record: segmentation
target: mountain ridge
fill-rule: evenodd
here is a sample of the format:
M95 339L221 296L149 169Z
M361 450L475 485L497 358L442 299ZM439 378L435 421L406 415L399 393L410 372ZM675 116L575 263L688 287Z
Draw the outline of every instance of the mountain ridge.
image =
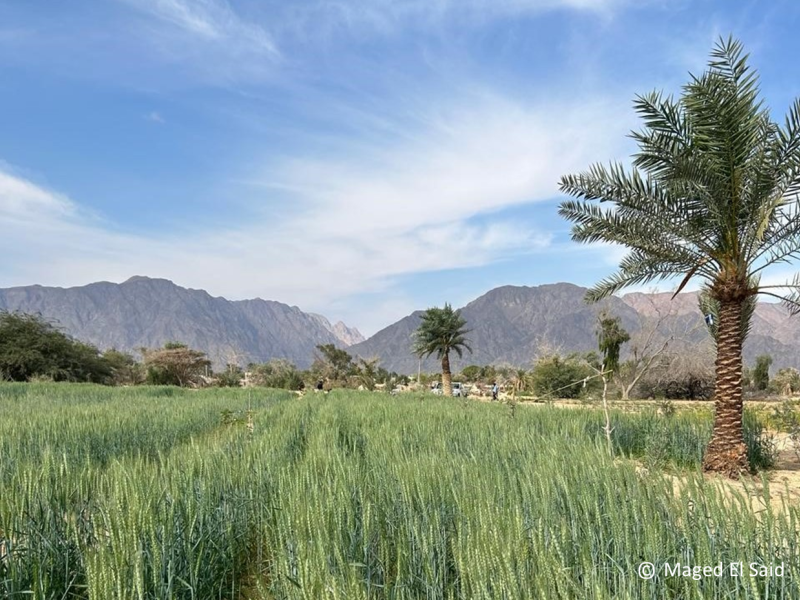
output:
M221 297L214 297L204 290L184 288L166 279L134 276L121 283L101 282L66 288L37 285L0 289L0 309L40 314L48 319L53 320L69 334L103 349L113 348L132 353L143 347L158 347L169 341L181 341L206 352L217 368L229 362L261 362L274 358L285 358L304 368L311 364L316 344L331 344L346 348L354 340L364 339L357 329L342 324L332 325L325 317L304 312L299 308L271 300L255 299L231 301Z
M583 299L587 289L571 283L557 283L535 286L502 286L490 290L461 308L475 353L450 357L454 373L469 364L492 364L529 368L536 357L549 352L585 352L597 349L595 329L597 314L603 309L620 318L623 327L633 335L660 313L665 315L657 335L662 340L674 334L673 350L681 352L699 344L707 344L710 339L699 310L696 292L681 293L672 301L672 293L647 294L639 292L610 297L594 305L587 305ZM744 349L745 364L752 364L758 354L770 354L774 359L773 370L788 366L800 368L800 318L793 319L781 305L759 302ZM416 373L419 369L430 372L440 369L439 361L429 358L421 361L411 353L411 338L423 311L416 311L360 343L350 347L347 351L363 358L379 358L385 368L408 374ZM623 359L630 348L623 345Z
M233 361L242 365L284 357L303 369L310 366L318 344L332 344L346 349L353 356L367 359L378 358L385 369L408 374L439 371L440 363L434 358L420 360L411 353L412 339L423 311L417 310L364 339L358 330L340 321L333 324L323 315L303 312L299 307L259 298L233 301L211 295L206 291L180 287L169 280L135 275L122 283L100 282L68 288L35 285L0 289L0 309L37 313L56 321L68 334L99 347L135 352L142 347L157 347L168 341L181 341L207 353L217 367ZM494 364L529 368L536 357L549 352L584 352L596 350L595 326L598 312L605 309L621 319L623 327L633 334L659 313L667 315L662 321L662 337L678 332L680 340L673 345L677 352L710 341L698 307L696 292L680 293L673 301L671 293L648 294L637 292L608 298L594 306L584 303L586 288L564 282L531 286L501 286L490 290L461 307L475 353L451 357L454 372L469 364ZM745 363L752 364L757 354L770 354L774 359L773 370L785 366L800 368L800 318L794 319L778 304L759 303L744 350Z

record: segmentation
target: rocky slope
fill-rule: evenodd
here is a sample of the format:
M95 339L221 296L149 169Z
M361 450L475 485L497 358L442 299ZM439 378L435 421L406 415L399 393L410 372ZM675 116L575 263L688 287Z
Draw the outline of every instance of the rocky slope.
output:
M621 318L624 327L633 334L650 324L660 314L665 315L657 336L675 336L673 348L678 351L707 341L708 337L694 293L681 294L673 300L670 294L646 294L636 293L610 298L596 305L587 305L583 299L586 289L572 284L559 283L532 287L505 286L491 290L462 308L474 353L452 360L454 372L469 364L490 364L529 367L536 356L549 352L583 352L596 349L595 324L598 312L604 309ZM774 359L773 369L785 366L800 368L800 317L792 318L780 305L760 303L754 316L752 330L744 348L745 362L751 365L758 354L770 354ZM365 358L378 357L384 367L404 373L417 373L420 363L411 352L412 334L418 326L421 312L417 311L380 331L364 342L353 346L347 351ZM438 371L437 361L428 358L421 365L423 371Z
M182 288L167 280L134 277L120 284L101 282L68 289L36 286L0 289L0 309L40 314L56 323L72 336L91 343L102 349L113 348L133 353L142 347L157 347L168 341L180 341L207 352L217 367L233 361L245 366L249 362L261 362L274 358L285 358L304 368L311 364L315 345L331 343L341 347L364 339L359 332L341 323L333 325L322 316L308 313L279 302L262 300L231 301L210 295L205 291Z

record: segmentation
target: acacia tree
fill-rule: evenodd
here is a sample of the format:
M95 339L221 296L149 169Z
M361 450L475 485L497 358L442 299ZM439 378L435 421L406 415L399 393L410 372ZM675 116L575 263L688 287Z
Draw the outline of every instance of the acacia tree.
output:
M159 385L195 386L201 384L203 373L207 371L211 364L204 352L191 349L185 344L178 342L167 342L162 349L143 349L144 364L147 369L147 379L149 383Z
M360 385L364 386L364 388L371 391L375 389L375 384L377 383L379 358L367 359L359 358L357 368L357 379ZM389 377L387 372L384 381L385 382Z
M598 317L597 330L598 346L602 356L602 363L597 371L601 378L603 384L602 399L605 418L605 430L609 454L612 454L612 447L611 434L613 429L610 423L610 415L607 402L608 376L618 371L621 345L630 341L630 334L622 327L620 318L612 316L606 312L602 312Z
M654 316L649 318L641 318L637 330L629 341L629 359L620 364L612 375L620 391L622 400L628 401L632 391L640 381L658 362L674 338L674 333L667 333L662 335L661 329L671 312L664 313L650 300L651 306Z
M345 383L348 376L352 373L354 368L353 357L343 349L339 349L333 344L316 345L316 348L323 356L315 355L315 360L312 366L312 371L318 372L325 378L332 382Z
M451 351L456 352L462 358L464 349L473 352L465 335L470 331L465 329L466 321L462 318L459 310L453 310L451 306L446 303L443 308L430 308L422 314L420 326L415 333L413 352L422 359L435 354L441 360L442 368L442 383L444 396L452 396L452 376L449 357Z
M516 397L518 392L522 392L526 387L530 379L529 373L525 369L519 368L512 368L510 371L510 375L508 380L511 385L512 393L512 403L516 402Z
M573 224L572 239L581 243L609 242L630 248L617 273L598 283L588 294L589 300L598 300L628 286L681 277L678 292L694 277L704 281L712 298L719 306L717 328L717 356L715 366L715 417L712 437L702 462L705 470L735 476L749 470L742 424L742 345L746 332L742 320L743 306L758 293L780 298L794 314L800 311L800 279L796 277L782 286L761 286L758 277L766 267L798 257L800 246L800 99L794 102L782 126L774 122L759 97L758 76L750 69L741 44L731 38L717 42L706 70L701 76L692 76L678 99L655 92L635 98L635 109L644 121L644 128L631 136L640 145L629 169L619 164L592 166L588 172L562 177L559 188L577 199L562 202L558 212Z

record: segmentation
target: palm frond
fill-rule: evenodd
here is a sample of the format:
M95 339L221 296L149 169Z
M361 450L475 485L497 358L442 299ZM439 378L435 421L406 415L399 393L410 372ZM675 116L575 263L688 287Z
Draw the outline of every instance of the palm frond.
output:
M758 294L769 296L778 299L781 303L789 312L793 316L800 314L800 273L796 273L792 279L784 284L765 286L759 286ZM786 290L782 293L768 292L769 289Z
M690 78L678 99L655 92L635 97L634 107L643 124L642 130L631 133L639 148L630 170L619 164L591 166L587 172L561 177L560 190L575 198L561 202L558 213L573 224L572 239L582 243L606 242L625 246L632 251L621 261L619 271L596 285L587 296L596 300L628 286L681 277L715 283L714 293L725 294L727 289L739 297L752 295L751 278L770 265L800 258L800 100L794 101L781 127L774 122L760 99L759 81L740 42L732 38L720 39L711 54L706 72ZM786 301L800 303L791 293Z

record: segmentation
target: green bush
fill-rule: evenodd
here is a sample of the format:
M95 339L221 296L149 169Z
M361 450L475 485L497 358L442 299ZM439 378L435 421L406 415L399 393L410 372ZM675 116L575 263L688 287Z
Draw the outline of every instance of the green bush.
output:
M713 374L686 372L668 372L658 377L644 377L637 386L637 396L644 398L658 398L672 400L706 400L712 397L714 392L714 381Z
M800 390L800 372L796 369L791 367L779 369L768 385L771 392L782 395L791 396Z
M586 358L576 354L572 354L564 358L558 355L552 355L539 359L535 364L530 375L531 384L535 393L539 396L554 398L578 398L587 393L598 390L601 386L596 372Z
M770 381L769 374L769 370L773 360L770 355L759 355L756 359L756 363L752 370L752 383L756 390L762 391L767 389Z
M211 364L204 352L191 349L186 345L178 342L169 342L159 349L144 351L144 363L147 370L146 375L146 382L151 385L174 385L182 387L201 385L204 374L208 372Z
M302 373L298 371L294 364L284 359L275 359L263 364L252 364L247 368L250 372L250 382L257 386L295 391L302 390L305 386Z
M71 338L40 316L13 312L0 311L0 380L27 381L36 378L60 381L106 383L112 376L112 370L109 364L101 357L97 348Z

